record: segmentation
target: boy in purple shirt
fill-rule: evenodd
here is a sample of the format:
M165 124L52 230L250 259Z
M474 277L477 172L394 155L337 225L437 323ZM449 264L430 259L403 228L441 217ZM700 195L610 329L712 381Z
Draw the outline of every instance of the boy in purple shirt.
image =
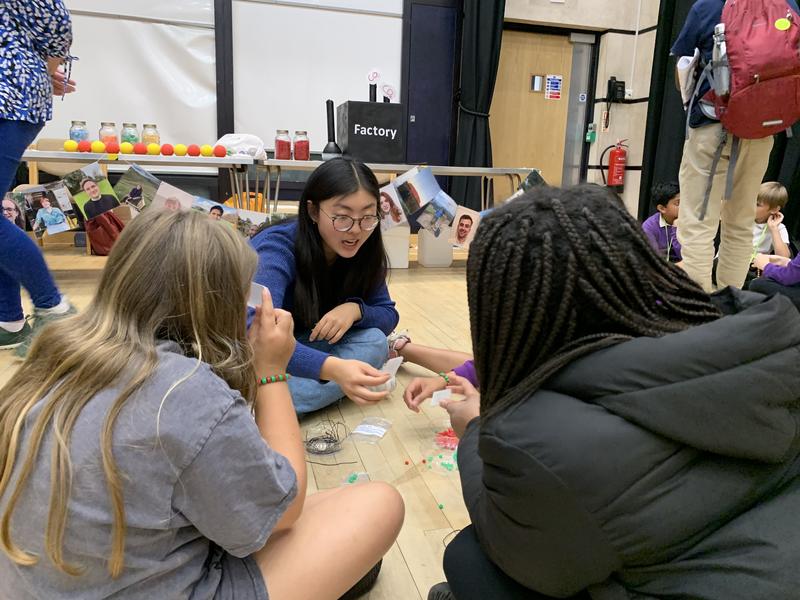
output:
M791 260L784 257L758 254L754 261L754 266L762 272L762 276L752 281L749 286L749 290L769 295L779 293L790 298L800 310L800 254Z
M682 260L680 243L677 238L677 229L674 224L678 216L680 201L680 189L678 184L674 182L668 183L659 183L653 186L652 196L657 212L643 222L642 229L657 252L668 261L678 263Z

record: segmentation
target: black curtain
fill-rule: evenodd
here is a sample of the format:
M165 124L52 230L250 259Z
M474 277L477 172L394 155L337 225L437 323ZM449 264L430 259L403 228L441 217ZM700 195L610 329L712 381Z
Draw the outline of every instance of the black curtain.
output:
M640 194L639 215L642 220L656 209L651 205L650 190L653 183L663 181L677 181L685 136L686 117L674 81L675 58L668 56L671 46L681 29L694 0L662 0L656 42L644 152L645 156ZM794 240L800 239L800 124L793 127L794 137L789 137L784 133L777 136L764 181L776 180L786 186L791 199L785 210L785 224Z
M492 153L489 122L489 112L495 85L500 55L504 16L505 0L465 0L462 41L462 57L458 128L454 166L492 167ZM475 210L480 210L480 193L481 178L453 178L451 194L457 202Z
M784 132L775 137L775 142L765 177L765 181L779 181L787 188L790 200L783 212L785 216L784 222L793 240L800 240L800 123L793 126L791 138Z
M642 221L656 210L651 204L650 190L655 182L678 181L678 174L682 157L686 119L680 94L675 85L674 74L676 59L670 56L670 48L677 37L689 12L694 0L662 0L656 40L645 141L643 167L640 191L639 217Z

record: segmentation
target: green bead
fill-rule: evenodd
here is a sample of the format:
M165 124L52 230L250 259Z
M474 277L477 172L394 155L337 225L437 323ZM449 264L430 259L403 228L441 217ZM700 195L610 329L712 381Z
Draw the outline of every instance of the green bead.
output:
M261 384L264 385L267 383L267 379L266 377L262 377L260 381Z
M440 510L444 509L444 505L440 503L438 506L438 507Z
M283 381L284 380L284 376L281 374L282 375L278 375L278 379L279 381Z

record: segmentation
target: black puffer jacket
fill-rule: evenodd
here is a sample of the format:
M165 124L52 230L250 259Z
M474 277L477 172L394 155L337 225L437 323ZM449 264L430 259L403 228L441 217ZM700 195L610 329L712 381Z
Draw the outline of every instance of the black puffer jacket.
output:
M563 369L527 400L481 426L476 418L469 426L458 450L465 501L485 551L507 574L529 588L554 597L566 597L588 587L594 599L800 600L800 314L786 298L729 292L718 299L736 313L683 332L659 338L640 338L592 354Z

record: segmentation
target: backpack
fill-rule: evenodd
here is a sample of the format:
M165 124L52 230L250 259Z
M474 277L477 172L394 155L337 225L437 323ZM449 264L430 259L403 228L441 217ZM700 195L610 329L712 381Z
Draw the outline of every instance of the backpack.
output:
M109 254L114 243L117 239L124 228L124 224L113 211L107 211L85 222L85 230L94 255L105 256Z
M715 28L713 59L704 68L695 87L694 102L702 83L708 81L712 88L700 101L707 106L711 105L723 127L721 138L713 163L700 218L704 218L715 173L729 133L733 135L733 140L724 199L728 199L731 195L740 139L761 139L791 128L800 118L800 17L785 0L726 0L722 14L722 23Z

